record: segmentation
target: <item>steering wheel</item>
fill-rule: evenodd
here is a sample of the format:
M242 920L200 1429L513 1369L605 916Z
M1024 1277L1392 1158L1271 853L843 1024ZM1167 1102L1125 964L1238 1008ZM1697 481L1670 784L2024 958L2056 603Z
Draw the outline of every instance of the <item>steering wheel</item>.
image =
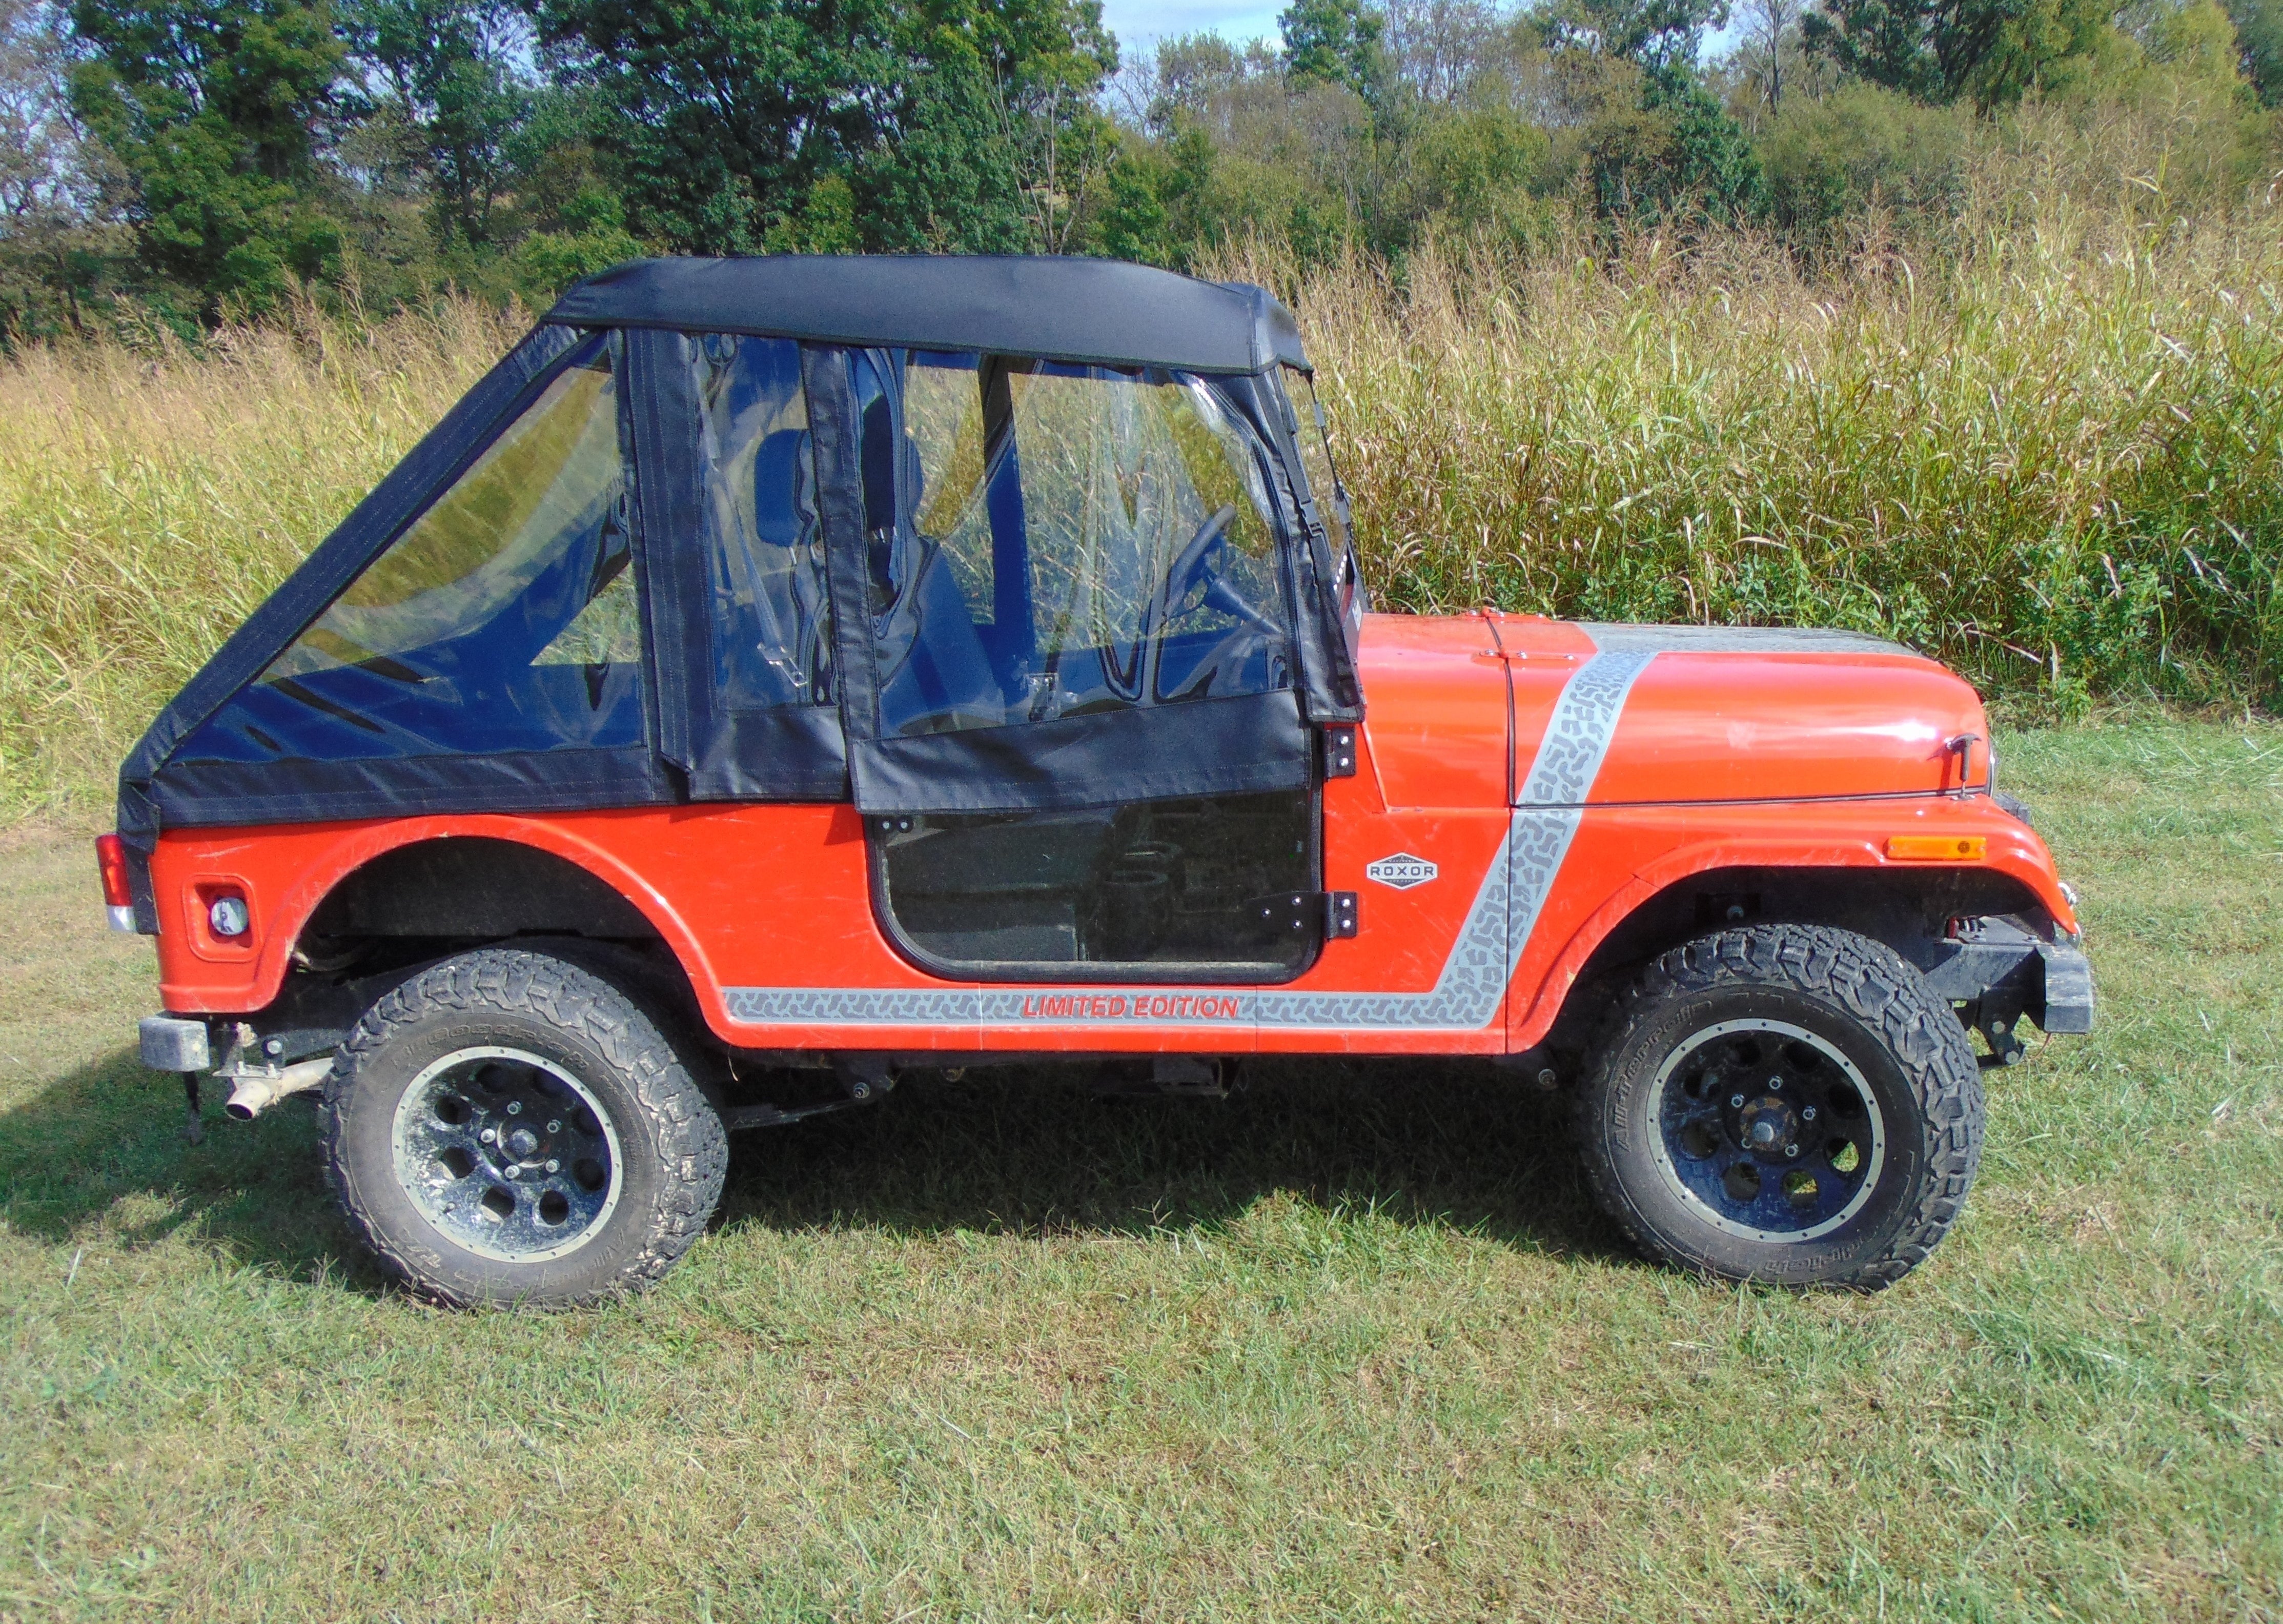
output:
M1213 555L1226 542L1227 531L1238 514L1235 504L1225 504L1204 519L1177 556L1167 572L1159 621L1161 627L1176 618L1176 608L1201 582L1205 585L1202 605L1214 608L1235 620L1274 633L1280 629L1256 608L1212 566Z

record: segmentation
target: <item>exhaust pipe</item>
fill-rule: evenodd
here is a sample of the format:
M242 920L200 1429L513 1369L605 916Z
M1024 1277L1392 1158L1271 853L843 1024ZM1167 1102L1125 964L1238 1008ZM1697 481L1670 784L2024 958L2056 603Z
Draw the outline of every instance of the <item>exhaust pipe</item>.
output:
M247 1074L238 1076L224 1108L230 1118L248 1122L266 1108L286 1096L313 1090L321 1087L333 1063L331 1056L300 1061L274 1073Z

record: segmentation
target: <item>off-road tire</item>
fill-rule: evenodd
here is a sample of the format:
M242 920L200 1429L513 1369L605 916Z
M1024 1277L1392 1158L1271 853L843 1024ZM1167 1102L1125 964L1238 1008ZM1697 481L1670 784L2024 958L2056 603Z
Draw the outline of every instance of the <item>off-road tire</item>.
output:
M728 1144L720 1116L655 1021L635 1000L587 969L533 951L489 948L460 955L426 968L377 1001L341 1046L324 1086L321 1114L327 1174L355 1232L386 1269L425 1297L454 1307L495 1305L559 1309L645 1289L667 1272L705 1230L723 1185ZM399 1101L425 1066L463 1048L487 1043L524 1050L564 1066L605 1106L619 1140L621 1192L601 1228L570 1254L540 1262L503 1261L465 1249L429 1222L412 1202L397 1174L391 1133Z
M1927 988L1922 976L1884 943L1835 927L1779 925L1725 931L1691 941L1658 957L1618 996L1573 1105L1573 1123L1594 1198L1634 1245L1650 1259L1733 1279L1877 1291L1895 1282L1926 1259L1959 1214L1978 1166L1984 1120L1979 1064L1954 1011ZM1886 1161L1864 1206L1835 1231L1809 1240L1748 1239L1720 1229L1703 1208L1680 1198L1660 1172L1651 1137L1664 1130L1647 1117L1652 1080L1676 1049L1717 1022L1757 1018L1784 1020L1823 1036L1852 1059L1874 1093L1891 1140Z

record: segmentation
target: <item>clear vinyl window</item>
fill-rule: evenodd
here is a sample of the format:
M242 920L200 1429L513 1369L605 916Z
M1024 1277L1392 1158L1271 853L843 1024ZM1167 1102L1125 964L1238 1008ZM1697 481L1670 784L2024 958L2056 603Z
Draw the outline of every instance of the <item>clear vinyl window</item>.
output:
M260 760L290 756L318 761L638 745L643 740L641 617L631 564L629 497L615 374L605 340L586 343L478 457L268 668L184 747L187 759Z
M1261 448L1253 431L1206 379L1183 375L921 352L868 352L857 367L882 734L904 736L1003 725L1291 687L1290 621Z
M798 344L787 340L701 333L690 339L695 386L700 410L698 458L704 488L704 524L716 696L723 707L734 711L831 703L831 619L816 504L814 464Z

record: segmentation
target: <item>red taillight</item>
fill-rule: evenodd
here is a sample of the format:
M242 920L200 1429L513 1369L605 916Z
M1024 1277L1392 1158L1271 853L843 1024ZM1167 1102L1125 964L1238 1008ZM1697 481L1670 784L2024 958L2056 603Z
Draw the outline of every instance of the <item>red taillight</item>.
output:
M121 838L114 833L99 836L95 843L105 903L111 908L129 908L132 902L126 852Z

